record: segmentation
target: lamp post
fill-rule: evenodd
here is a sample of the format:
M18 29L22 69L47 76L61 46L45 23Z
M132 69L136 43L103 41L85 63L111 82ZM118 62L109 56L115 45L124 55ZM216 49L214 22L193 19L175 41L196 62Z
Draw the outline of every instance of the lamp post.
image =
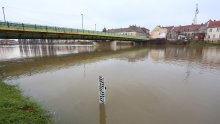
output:
M95 32L96 30L96 23L95 25Z
M82 18L82 30L84 30L83 23L83 14L81 14Z
M4 7L2 7L4 19L5 23L6 21L4 9Z

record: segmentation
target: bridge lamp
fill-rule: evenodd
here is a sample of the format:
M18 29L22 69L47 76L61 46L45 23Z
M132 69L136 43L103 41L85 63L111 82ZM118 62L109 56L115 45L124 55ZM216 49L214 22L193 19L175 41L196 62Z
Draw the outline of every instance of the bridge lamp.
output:
M4 7L2 7L4 19L5 23L6 21L5 14Z
M82 30L84 30L83 23L83 14L81 14L82 18Z

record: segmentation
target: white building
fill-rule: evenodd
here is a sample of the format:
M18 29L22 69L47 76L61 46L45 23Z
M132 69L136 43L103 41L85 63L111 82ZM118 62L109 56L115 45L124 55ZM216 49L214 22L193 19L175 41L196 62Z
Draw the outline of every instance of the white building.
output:
M156 26L152 31L151 30L150 37L153 39L166 39L167 37L168 32L173 28L173 26L167 27Z
M119 34L125 35L138 36L149 37L149 30L143 27L138 27L134 25L132 25L127 28L112 29L107 30L107 32Z
M210 42L219 43L220 43L220 21L209 21L207 30L207 34L205 40Z

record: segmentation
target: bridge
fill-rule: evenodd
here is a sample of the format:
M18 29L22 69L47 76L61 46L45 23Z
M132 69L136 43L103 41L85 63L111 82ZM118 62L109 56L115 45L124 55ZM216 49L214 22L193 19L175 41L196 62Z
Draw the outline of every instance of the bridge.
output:
M50 26L41 25L33 24L18 23L8 22L4 22L0 21L0 38L3 39L73 39L92 40L101 40L120 41L146 41L150 40L146 37L140 36L125 35L113 33L104 32L88 30L79 29Z

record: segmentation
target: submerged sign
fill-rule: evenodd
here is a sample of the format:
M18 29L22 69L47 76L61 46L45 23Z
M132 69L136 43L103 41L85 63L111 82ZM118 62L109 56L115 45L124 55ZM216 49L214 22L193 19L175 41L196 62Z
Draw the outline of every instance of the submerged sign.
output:
M99 102L100 104L104 104L105 102L105 92L106 88L104 82L104 78L101 76L99 76Z

